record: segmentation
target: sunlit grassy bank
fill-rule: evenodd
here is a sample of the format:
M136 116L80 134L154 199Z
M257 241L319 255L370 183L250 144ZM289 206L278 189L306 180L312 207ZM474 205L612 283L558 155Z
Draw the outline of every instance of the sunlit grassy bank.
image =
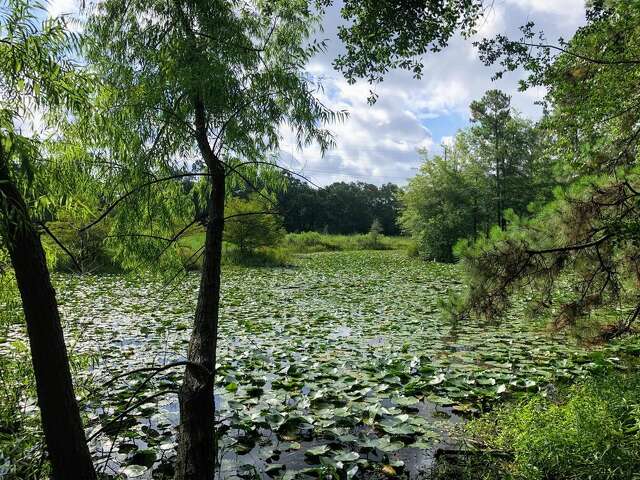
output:
M285 266L293 263L295 254L303 254L325 252L375 250L396 250L409 251L412 243L408 237L394 237L379 235L375 236L370 234L342 235L322 234L317 232L287 233L278 244L270 247L262 247L250 252L242 252L232 244L224 241L223 252L223 263L232 265L253 266ZM204 242L204 232L198 227L180 241L180 255L186 267L195 269L200 268L200 261L191 261Z

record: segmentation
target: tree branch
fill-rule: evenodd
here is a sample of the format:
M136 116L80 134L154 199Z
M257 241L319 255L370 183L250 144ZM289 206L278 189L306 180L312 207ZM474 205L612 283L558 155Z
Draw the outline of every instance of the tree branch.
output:
M188 173L184 174L179 174L161 178L155 179L137 186L120 197L115 201L95 220L89 224L79 229L80 233L96 225L101 221L122 202L134 194L147 187L163 182L182 178L198 176L210 176L210 173Z
M38 222L38 224L54 241L70 258L78 270L80 272L84 271L83 270L80 264L72 253L68 249L51 231L45 224L44 222Z
M613 236L609 234L597 240L590 242L582 244L572 245L563 247L553 248L541 250L526 250L526 253L530 255L540 255L550 253L559 253L572 251L581 250L593 247L598 245L610 239Z
M591 63L603 65L635 65L640 64L640 59L627 59L609 60L592 58L566 49L556 45L550 44L539 44L520 41L514 42L514 43L529 47L553 49L569 55L586 61Z

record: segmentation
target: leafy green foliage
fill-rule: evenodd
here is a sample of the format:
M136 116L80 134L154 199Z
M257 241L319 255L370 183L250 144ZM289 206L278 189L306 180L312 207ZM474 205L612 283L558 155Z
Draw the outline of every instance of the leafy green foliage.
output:
M539 36L536 44L532 23L523 28L523 38L517 42L499 36L480 45L487 63L499 62L506 71L523 64L532 73L524 85L544 86L549 91L546 100L552 112L544 122L553 136L547 148L547 155L557 158L558 170L568 185L555 193L555 200L529 221L514 221L506 234L496 233L490 240L464 246L460 250L469 273L470 286L467 307L475 312L491 316L499 315L509 306L512 293L523 287L530 287L538 306L547 308L556 305L555 313L560 324L572 325L595 309L616 305L621 306L616 324L601 333L606 339L627 331L640 314L640 305L637 293L640 269L638 209L638 120L636 79L640 66L640 61L627 56L638 47L640 8L636 2L607 1L595 3L588 16L589 23L578 30L570 41L556 46L543 45L545 37ZM569 276L574 287L567 291L560 279Z
M63 200L57 194L58 180L50 168L48 156L37 130L44 128L55 128L61 117L71 112L77 112L87 105L87 84L90 80L89 76L78 71L72 58L77 50L78 37L68 32L62 19L40 19L46 7L42 4L31 0L2 0L0 4L0 167L1 181L10 181L16 184L24 197L34 221L43 222L56 212ZM0 203L0 239L6 242L10 240L2 237L3 222L17 222L18 218L9 218L3 196Z
M309 57L323 49L323 45L305 43L317 24L317 17L310 11L306 2L200 2L138 1L111 0L101 3L88 21L85 53L105 84L99 97L102 108L98 116L85 119L90 129L95 152L103 154L109 161L109 168L101 170L107 206L119 202L113 212L113 246L120 249L119 260L131 267L138 265L140 257L156 265L165 253L177 249L176 240L187 232L190 225L202 222L211 189L211 174L222 171L228 192L280 189L286 181L274 164L282 126L287 125L296 131L301 146L317 140L323 150L333 142L332 137L323 125L341 117L323 106L313 95L319 86L302 71ZM203 148L215 157L217 168L203 156ZM195 117L198 111L201 131L196 135Z
M472 33L476 22L482 12L483 1L479 0L406 0L402 1L346 0L341 11L342 17L348 21L339 28L339 36L345 45L347 51L336 59L335 66L342 71L349 82L354 83L357 78L367 78L372 84L381 81L386 73L393 68L400 68L412 71L419 78L422 74L422 56L429 52L437 52L446 47L451 37L460 30L464 34Z
M497 450L509 454L511 460L496 462L495 471L511 478L531 480L546 479L590 478L596 480L633 479L640 466L640 445L638 434L640 423L640 374L629 372L599 376L559 392L533 398L501 409L497 412L473 422L467 429L489 449Z
M421 152L424 162L419 174L411 179L403 196L404 210L399 221L404 229L411 234L417 245L418 254L424 258L450 262L454 260L453 247L459 239L475 239L487 234L493 224L502 223L505 209L513 209L520 215L528 213L528 204L548 198L551 188L549 161L538 155L541 133L531 123L520 118L510 111L509 100L503 93L495 91L488 92L482 100L472 104L479 124L458 133L452 146L446 148L445 156L428 157L425 151ZM503 106L494 105L499 99Z
M379 219L375 218L371 225L368 235L369 243L375 248L382 244L380 242L380 237L384 230L382 225Z
M337 182L320 189L314 189L306 183L292 177L285 190L278 194L278 206L283 215L285 228L289 232L303 232L312 231L335 234L352 234L368 232L372 223L376 218L381 224L385 235L398 235L400 231L397 223L400 207L400 190L396 185L389 183L379 187L362 182L352 183Z
M280 219L276 213L270 211L270 206L262 199L254 195L246 199L235 197L230 199L226 205L227 219L225 223L224 239L228 242L235 244L243 255L253 252L256 248L276 245L284 235Z

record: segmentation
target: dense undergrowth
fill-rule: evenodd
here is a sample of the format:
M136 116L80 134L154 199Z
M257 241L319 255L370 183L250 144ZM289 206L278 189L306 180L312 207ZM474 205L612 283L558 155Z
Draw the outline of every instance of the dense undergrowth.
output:
M223 242L223 264L256 267L287 266L293 264L293 255L326 252L373 250L410 250L411 241L407 238L367 234L344 235L322 234L317 232L287 233L278 244L270 247L260 247L249 252L243 252L231 243ZM201 262L198 258L194 262L194 254L202 245L204 241L204 233L200 230L196 230L180 242L179 255L183 266L190 270L196 270L201 268Z
M244 251L227 241L223 242L223 264L252 267L269 267L288 266L293 264L293 255L324 252L370 250L403 250L411 252L412 244L410 239L403 237L392 237L376 234L337 235L314 232L288 233L276 245L259 247L249 251ZM77 227L68 222L50 222L48 226L56 240L46 235L42 236L50 268L54 271L63 272L71 272L81 270L86 273L118 273L124 270L119 263L114 249L110 248L106 228L101 223L100 228L88 230L86 234L78 235ZM186 270L200 270L202 266L202 247L204 243L204 231L202 227L194 227L191 231L177 242L175 249L166 249L165 256L175 255L178 263ZM63 244L67 251L58 246L57 241Z
M441 455L434 474L435 479L456 478L462 479L567 480L571 479L614 480L637 479L640 470L640 363L636 355L623 369L605 369L574 384L558 388L551 387L525 399L505 405L466 424L463 430L464 443L469 447L453 455ZM638 354L637 337L630 337L620 345L620 351Z

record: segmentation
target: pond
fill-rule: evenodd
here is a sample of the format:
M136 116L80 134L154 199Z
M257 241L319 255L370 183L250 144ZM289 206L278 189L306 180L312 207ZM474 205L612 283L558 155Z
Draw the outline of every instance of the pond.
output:
M216 394L221 478L372 478L377 475L416 478L429 473L437 447L448 444L450 427L464 418L510 396L533 391L557 381L568 380L595 367L591 355L560 334L544 331L520 315L517 308L501 324L447 324L438 312L437 302L460 285L456 266L425 263L407 257L401 252L327 252L297 257L293 267L269 269L224 268ZM82 402L89 418L88 434L97 468L107 476L127 478L164 478L172 475L178 407L176 393L183 369L174 367L146 381L148 372L128 375L102 388L111 377L142 367L157 366L184 359L197 292L198 274L182 274L171 283L120 276L61 276L56 279L70 350L91 356L90 368L78 376L90 377L97 394Z

